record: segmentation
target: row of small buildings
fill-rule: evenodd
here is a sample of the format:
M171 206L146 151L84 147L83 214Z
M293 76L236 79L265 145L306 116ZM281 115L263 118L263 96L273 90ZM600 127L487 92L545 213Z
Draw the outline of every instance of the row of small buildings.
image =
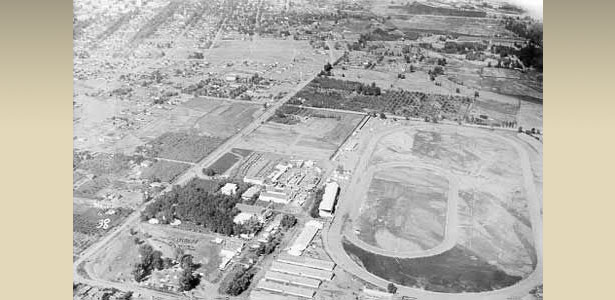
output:
M286 254L281 254L276 261L273 262L270 268L256 286L255 290L250 295L250 299L255 300L286 299L312 299L323 281L329 281L333 279L334 275L333 271L336 264L330 261L317 259L306 257L298 257Z

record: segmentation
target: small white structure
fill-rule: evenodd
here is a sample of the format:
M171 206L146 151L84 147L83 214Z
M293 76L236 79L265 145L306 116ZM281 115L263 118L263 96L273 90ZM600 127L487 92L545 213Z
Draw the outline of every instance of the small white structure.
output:
M237 184L231 183L226 183L220 190L221 193L230 196L236 194L238 188Z
M339 185L335 182L330 182L326 184L325 189L322 200L319 206L319 215L322 217L332 217L337 197L339 190Z
M265 218L266 209L263 207L239 203L235 206L241 212L233 218L233 222L237 224L242 224L244 223L253 217L255 217L262 223L264 222Z
M243 181L246 183L247 183L255 185L264 185L264 180L263 178L251 177L244 177Z

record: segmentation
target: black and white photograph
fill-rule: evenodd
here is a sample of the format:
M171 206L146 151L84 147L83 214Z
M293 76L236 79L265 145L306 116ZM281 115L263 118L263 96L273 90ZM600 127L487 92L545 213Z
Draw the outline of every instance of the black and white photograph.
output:
M73 0L73 99L72 104L73 300L279 300L387 300L543 300L543 0Z

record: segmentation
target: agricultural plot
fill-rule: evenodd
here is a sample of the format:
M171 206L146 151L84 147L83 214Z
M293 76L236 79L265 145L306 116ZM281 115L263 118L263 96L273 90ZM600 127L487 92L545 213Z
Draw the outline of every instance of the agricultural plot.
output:
M382 112L406 117L441 116L453 120L459 120L465 115L468 106L473 100L469 97L435 94L428 94L420 92L400 90L381 90L377 85L368 85L336 79L326 78L317 78L288 101L289 104L300 105L312 107L337 109L367 112ZM368 90L364 91L366 86Z
M277 115L289 115L294 121L289 123L274 119L262 125L256 130L242 140L241 147L248 149L265 152L269 152L286 155L291 157L317 160L329 158L358 124L363 116L343 113L321 112L310 110L287 110L291 106L287 106L278 111Z
M86 177L80 184L75 186L74 193L75 196L98 199L103 197L105 193L118 193L127 195L118 203L114 205L132 205L141 201L139 199L135 199L134 195L128 196L131 194L142 189L141 183L131 180L138 178L138 165L144 158L137 155L128 156L120 153L114 154L100 153L85 151L76 151L73 155L74 158L73 165L74 170Z
M443 240L445 223L448 183L446 179L423 170L406 167L391 167L377 172L372 179L365 202L362 205L358 227L360 231L358 238L369 244L386 250L401 251L425 250L435 247Z
M411 30L415 31L435 34L467 35L471 36L490 37L498 34L502 34L507 32L502 24L497 20L486 18L472 18L445 16L411 15L396 15L389 21L391 25L395 26L401 30Z
M208 136L200 135L194 131L180 131L178 132L167 132L153 140L144 146L144 152L148 157L161 158L186 162L196 162L215 150L223 141L222 139Z

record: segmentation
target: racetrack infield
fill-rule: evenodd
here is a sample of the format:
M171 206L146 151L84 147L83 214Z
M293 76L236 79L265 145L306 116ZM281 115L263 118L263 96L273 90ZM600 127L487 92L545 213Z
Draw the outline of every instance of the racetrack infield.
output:
M428 170L403 166L384 168L375 173L369 188L367 198L363 204L359 221L359 239L373 246L392 251L410 251L431 249L443 241L445 229L448 180Z

